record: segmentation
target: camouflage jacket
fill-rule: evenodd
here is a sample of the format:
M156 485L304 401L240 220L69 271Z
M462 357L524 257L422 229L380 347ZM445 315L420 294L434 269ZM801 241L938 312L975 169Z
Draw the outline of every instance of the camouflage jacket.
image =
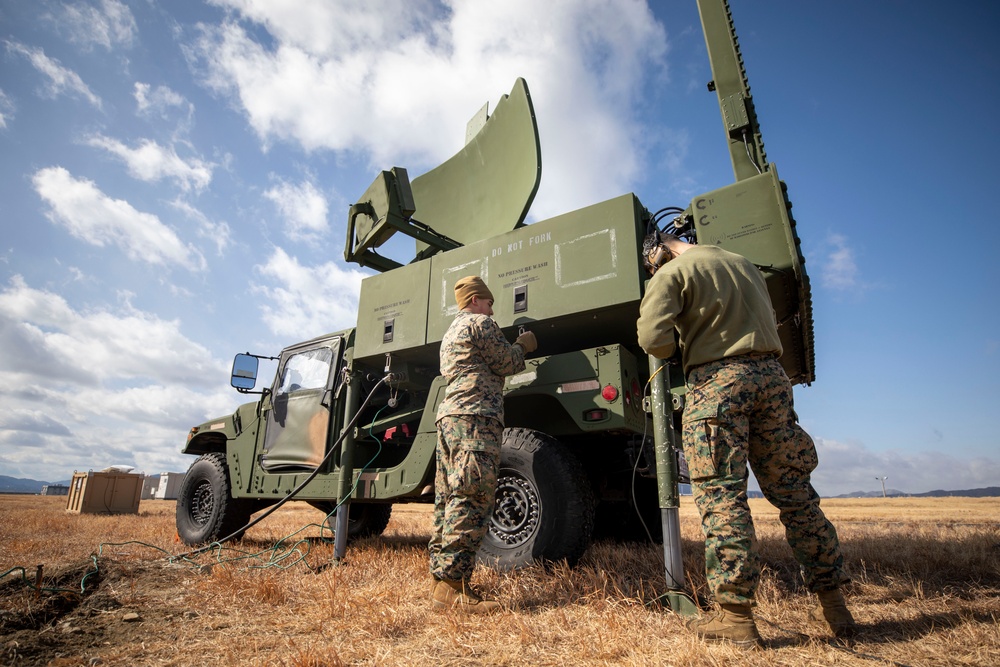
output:
M505 376L522 371L525 367L524 352L520 345L512 345L506 339L496 322L490 316L460 311L443 337L440 352L440 372L449 380L445 397L438 409L436 419L452 415L478 415L498 418L502 423L504 415L502 390Z

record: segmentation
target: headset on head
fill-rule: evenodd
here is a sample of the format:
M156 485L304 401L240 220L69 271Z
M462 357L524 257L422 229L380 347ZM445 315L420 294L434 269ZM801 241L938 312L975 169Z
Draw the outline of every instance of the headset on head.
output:
M642 249L642 256L644 265L649 274L652 275L664 264L672 258L672 254L664 245L664 240L660 231L654 227L644 239Z
M659 268L674 258L675 253L666 246L668 238L676 238L691 243L695 243L693 229L693 220L690 215L685 214L685 210L675 206L669 206L657 210L648 220L642 246L642 257L644 265L649 274L653 275ZM670 234L660 230L660 223L669 216L674 216L666 223L671 230Z

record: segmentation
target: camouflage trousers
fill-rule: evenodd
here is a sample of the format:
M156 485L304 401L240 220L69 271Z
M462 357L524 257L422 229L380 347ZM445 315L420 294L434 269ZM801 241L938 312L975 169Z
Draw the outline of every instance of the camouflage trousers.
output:
M457 415L437 420L438 438L436 449L435 506L433 516L433 532L429 545L431 574L440 579L453 580L469 579L474 568L477 554L490 522L495 498L503 424L498 419L473 415Z
M791 385L780 363L772 357L747 355L713 362L693 368L687 376L688 393L683 415L683 447L690 474L694 499L700 512L705 541L707 583L717 603L740 604L750 602L756 593L761 567L755 548L756 537L747 499L748 464L752 470L766 499L780 510L780 520L809 590L814 592L833 589L849 580L843 568L843 559L836 531L820 508L820 499L810 483L810 475L819 461L812 438L796 423Z

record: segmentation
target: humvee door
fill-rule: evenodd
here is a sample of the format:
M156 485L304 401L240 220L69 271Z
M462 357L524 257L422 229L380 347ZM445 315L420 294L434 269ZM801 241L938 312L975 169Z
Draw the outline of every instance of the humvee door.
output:
M332 392L342 339L338 337L286 350L282 355L268 407L266 400L263 410L266 414L265 421L264 445L261 457L261 467L268 472L290 471L306 469L313 470L321 463L325 455L331 421Z

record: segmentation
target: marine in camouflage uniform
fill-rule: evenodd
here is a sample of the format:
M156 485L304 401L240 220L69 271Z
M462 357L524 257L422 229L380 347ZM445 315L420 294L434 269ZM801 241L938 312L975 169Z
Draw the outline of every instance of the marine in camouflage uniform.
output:
M524 354L536 349L533 334L522 334L512 346L492 318L493 296L479 277L467 277L456 283L456 297L460 310L442 339L440 354L440 372L449 380L445 396L437 411L438 440L436 450L435 505L433 517L433 534L429 544L431 573L438 591L437 582L460 582L464 592L474 567L476 556L489 524L495 497L504 415L502 390L505 376L522 371L525 367Z
M670 235L660 235L665 251L650 268L654 273L641 304L637 326L639 343L648 353L665 360L675 353L677 331L687 386L682 439L695 502L700 512L705 539L707 583L722 611L718 620L701 622L695 629L708 639L732 639L714 632L734 622L742 628L734 634L751 642L760 641L749 610L760 578L760 559L754 548L756 537L747 499L748 469L752 469L766 498L780 510L780 520L809 590L821 595L836 591L840 628L830 621L831 629L846 632L848 613L838 590L847 580L837 533L820 508L820 500L809 479L818 462L814 441L797 423L790 383L778 359L782 350L765 281L759 270L746 258L714 246L692 246Z

